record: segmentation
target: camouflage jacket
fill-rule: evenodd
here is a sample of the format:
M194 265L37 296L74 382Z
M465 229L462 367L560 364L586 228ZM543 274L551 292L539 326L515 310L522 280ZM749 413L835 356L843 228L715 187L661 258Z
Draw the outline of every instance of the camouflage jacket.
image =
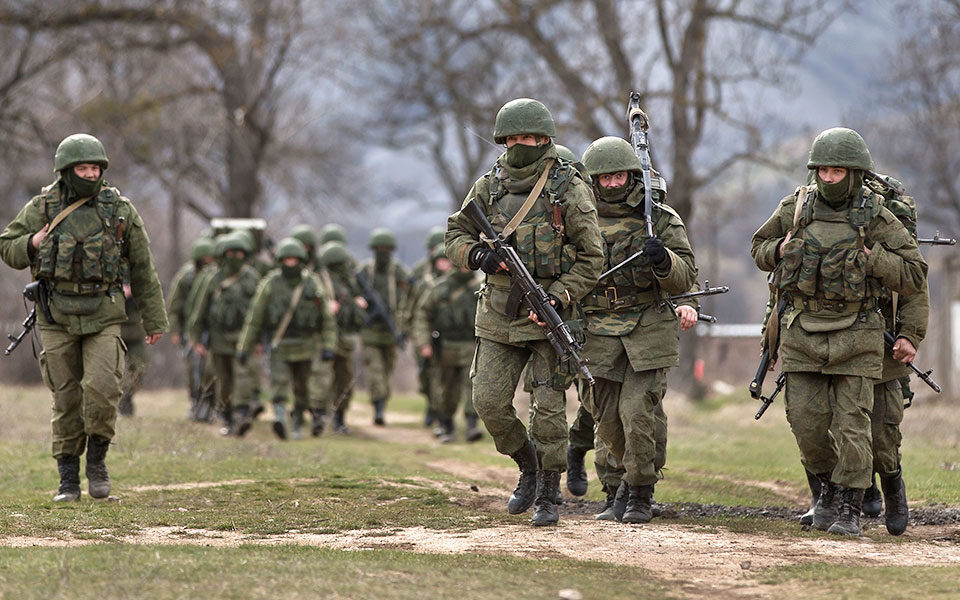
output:
M392 258L386 269L376 269L374 260L368 261L359 269L366 274L368 280L384 302L398 330L402 332L402 325L399 321L400 311L408 291L409 275L405 267L396 260ZM395 344L396 342L388 327L378 319L367 323L361 331L361 339L364 344L382 346Z
M476 200L496 231L500 232L526 199L549 158L557 162L539 199L507 241L515 248L528 269L547 292L562 301L564 318L573 317L576 303L595 286L603 261L603 251L592 192L571 163L559 159L552 147L537 163L522 169L513 169L505 165L504 155L499 158L494 168L476 181L463 202ZM516 344L545 338L542 329L528 319L526 310L515 316L505 314L510 285L509 275L499 274L486 276L479 300L476 327L476 336L501 342ZM480 246L479 231L462 212L458 211L449 217L445 239L446 254L455 266L476 269L477 265L469 263L471 252Z
M168 300L168 315L170 322L170 332L183 336L187 320L185 315L187 298L198 272L196 263L191 260L183 264L177 271L172 280Z
M481 280L475 273L452 272L441 277L431 289L427 291L417 307L413 330L413 339L416 349L431 344L435 351L435 356L441 365L452 366L470 366L475 348L474 324L476 317L478 298Z
M168 325L161 287L154 265L144 224L132 203L115 188L106 183L94 200L80 206L46 236L37 250L30 245L30 238L73 201L66 198L65 186L59 179L47 186L25 206L0 235L0 259L15 269L31 268L35 278L44 278L51 288L50 308L55 323L50 323L39 310L37 324L40 329L55 329L78 335L85 335L102 331L106 326L126 322L125 299L121 287L122 273L129 277L134 298L141 309L143 325L147 335L167 331Z
M211 265L201 271L194 286L195 296L188 301L193 308L187 327L188 336L192 342L203 344L214 353L231 355L235 354L242 326L260 279L258 272L248 264L243 264L237 273L230 274L222 265Z

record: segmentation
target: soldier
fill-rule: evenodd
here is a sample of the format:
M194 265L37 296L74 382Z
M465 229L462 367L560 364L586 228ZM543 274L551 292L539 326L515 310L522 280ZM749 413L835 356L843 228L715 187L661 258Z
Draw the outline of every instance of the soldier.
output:
M125 310L128 319L121 325L121 337L126 348L124 375L121 384L122 393L118 406L118 414L122 416L132 416L135 409L132 396L140 389L148 364L148 357L145 340L146 336L139 308L133 298L132 291L129 283L124 283L122 287L125 303Z
M330 298L330 312L336 317L338 338L335 356L332 363L332 380L328 393L323 396L327 399L325 408L333 411L334 433L349 434L350 430L345 422L345 413L349 406L355 381L353 354L357 344L358 335L364 322L363 313L367 306L366 300L362 296L351 265L352 259L344 245L336 241L330 241L321 246L319 257L321 269L319 274L328 298Z
M187 321L186 312L187 308L186 301L197 275L202 268L213 261L213 241L203 236L195 240L191 249L190 259L179 268L171 282L168 309L168 314L170 321L171 339L176 346L186 345L185 330ZM187 387L190 403L188 418L197 419L197 407L202 387L202 371L195 368L195 358L191 352L187 352L184 358Z
M235 402L235 378L238 368L235 364L236 349L244 319L260 279L258 271L246 263L246 242L232 233L218 237L215 249L220 263L213 269L205 269L198 280L197 296L191 304L195 305L194 313L188 325L188 334L195 352L201 356L211 355L216 379L217 410L223 422L221 435L244 435L249 428L249 396L238 394Z
M291 438L300 439L304 412L309 406L308 382L312 381L310 374L319 339L321 360L328 362L334 359L336 342L336 324L328 308L328 298L318 277L306 267L308 255L303 245L293 237L281 240L277 252L281 267L273 270L261 281L245 319L237 350L237 360L241 365L247 362L249 354L264 335L269 336L271 398L274 410L274 432L281 439L288 438L285 415L288 390L292 385L294 401L290 422ZM314 426L322 422L323 415L316 410L311 412Z
M264 407L261 396L265 380L265 367L262 355L258 360L247 361L244 365L235 364L234 379L234 399L240 398L240 402L234 403L240 406L248 405L247 413L243 416L245 420L251 423L264 411ZM245 254L245 262L255 270L261 279L265 273L275 268L274 261L268 261L259 256L257 238L251 229L244 227L238 227L230 233L242 241ZM242 425L245 429L248 425Z
M561 473L566 468L566 423L564 391L573 378L569 366L560 364L541 327L531 321L532 315L507 310L511 284L503 262L480 238L479 231L461 211L450 216L445 240L447 255L455 266L482 270L487 274L477 307L476 334L479 338L472 368L474 405L501 454L509 455L518 465L521 474L507 507L511 514L523 513L536 501L533 525L546 525L558 522L556 501ZM513 245L531 273L550 296L558 312L566 318L574 316L575 304L595 285L603 259L595 206L589 188L571 164L558 158L553 142L556 132L552 115L541 102L523 97L509 102L498 111L494 128L495 142L507 146L492 170L480 177L468 193L465 202L475 199L495 228ZM513 406L514 392L523 369L532 355L534 410L529 437Z
M314 271L317 267L317 250L319 246L317 234L311 226L306 224L298 224L291 231L290 236L302 243L305 248L308 258L305 265L310 269Z
M374 425L385 426L384 410L390 395L390 379L396 363L398 341L384 319L391 319L396 329L399 310L403 303L409 277L408 271L391 256L396 248L396 239L391 231L385 228L376 228L371 233L368 246L374 253L374 258L361 267L358 277L364 277L379 296L389 315L377 316L364 327L360 336L363 343L363 355L369 381L370 395L374 410ZM368 297L368 304L373 304Z
M785 402L787 417L796 438L805 468L816 475L821 484L821 493L814 511L813 526L837 534L860 535L860 515L864 490L870 485L872 466L871 413L874 407L874 384L881 377L884 351L883 318L877 308L885 289L907 297L924 291L927 267L912 236L889 210L883 207L881 198L863 184L865 171L873 169L873 162L863 138L853 130L834 127L819 134L813 142L807 165L815 182L782 199L774 213L753 236L751 252L760 270L775 271L775 283L784 307L782 318L767 327L768 333L779 331L782 368L786 375ZM903 355L907 339L899 338L893 350Z
M418 304L413 323L413 338L419 355L433 363L438 371L431 379L432 395L438 398L435 415L441 430L440 440L446 443L455 441L454 419L458 406L462 404L467 425L466 438L470 443L479 440L483 433L477 426L477 415L472 403L472 393L469 370L476 344L473 327L476 318L477 294L481 282L474 272L466 268L451 271L442 243L434 247L433 255L436 271L444 273L426 293ZM438 263L447 262L445 267Z
M54 156L55 180L30 201L0 235L0 258L15 270L30 267L34 279L41 281L49 294L49 302L38 311L37 324L43 348L38 359L44 381L53 394L52 413L52 452L57 461L60 482L55 502L80 500L79 463L86 446L86 473L92 498L106 498L110 491L110 478L104 461L111 440L114 436L124 359L120 325L126 320L121 284L123 274L128 272L133 296L141 308L147 344L156 344L168 326L160 285L152 260L144 223L131 202L102 178L109 161L101 142L88 134L74 134L61 141Z
M685 292L696 284L697 270L683 222L673 209L665 204L665 188L660 177L652 176L651 199L654 237L648 237L644 226L645 200L641 162L628 141L615 137L604 137L593 142L584 153L583 164L593 180L601 233L606 244L606 268L612 267L643 248L643 255L600 282L581 302L586 318L586 339L584 354L597 381L592 390L586 390L582 399L594 418L597 434L616 465L623 466L622 482L626 484L627 499L623 522L644 523L651 521L653 488L659 477L656 434L666 388L667 370L679 362L678 329L691 327L696 321L696 310L688 306L673 309L668 296ZM604 481L609 502L614 498L621 481Z

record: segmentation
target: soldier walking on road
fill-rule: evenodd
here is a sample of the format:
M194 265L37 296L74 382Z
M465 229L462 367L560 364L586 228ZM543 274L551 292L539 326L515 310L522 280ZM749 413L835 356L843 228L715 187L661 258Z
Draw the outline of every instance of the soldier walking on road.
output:
M574 377L570 365L561 364L541 328L529 318L532 314L510 302L511 281L503 262L480 237L480 232L462 210L450 216L445 240L447 254L455 267L484 270L486 276L479 300L476 323L477 347L472 367L474 406L501 453L512 457L521 471L518 483L507 505L510 514L521 514L536 502L533 525L548 525L559 521L556 502L561 474L566 468L567 433L564 392ZM475 199L495 229L512 245L563 318L573 317L577 301L595 285L603 260L596 210L590 189L571 163L558 158L553 142L557 131L551 114L540 101L523 98L506 103L498 112L494 128L495 141L507 147L492 169L481 177L468 192L465 203ZM532 355L534 412L530 425L530 438L513 405L514 395L522 371Z
M147 344L156 344L168 326L160 284L154 267L144 223L131 202L102 178L109 163L102 142L87 134L73 134L62 141L56 151L53 164L58 177L29 202L0 235L0 258L14 269L31 268L32 274L49 292L49 305L38 310L37 324L43 348L39 358L42 377L53 394L52 416L53 454L57 461L61 484L53 501L77 501L80 497L79 463L86 448L86 474L92 498L108 497L111 483L104 459L114 434L124 366L124 348L119 334L126 317L122 286L124 273L128 273L132 294L141 309Z

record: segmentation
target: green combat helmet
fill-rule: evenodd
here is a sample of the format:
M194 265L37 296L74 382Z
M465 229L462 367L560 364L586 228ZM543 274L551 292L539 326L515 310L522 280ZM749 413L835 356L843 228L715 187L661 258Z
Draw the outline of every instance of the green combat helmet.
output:
M244 242L245 246L244 250L248 255L253 254L256 248L256 239L253 233L248 229L238 229L233 233Z
M813 143L810 151L807 165L808 169L815 169L821 166L834 167L842 167L855 170L873 170L874 166L871 155L864 140L859 133L849 128L835 127L824 131L817 135Z
M318 245L318 238L313 228L306 224L299 224L292 229L290 237L294 238L300 242L305 246L312 248L316 248Z
M59 171L83 163L91 163L98 164L104 170L108 169L109 161L102 143L96 138L88 134L79 133L68 136L60 142L56 150L54 158L54 170Z
M216 238L215 250L216 256L220 257L225 255L228 250L239 250L247 253L246 242L242 238L234 233L228 233L226 234L222 234Z
M446 229L441 226L434 226L429 231L427 236L426 245L427 249L431 250L439 244L443 243Z
M338 264L346 262L350 257L347 248L341 243L337 241L326 242L320 249L319 254L319 260L321 265L325 266Z
M551 114L544 104L536 100L527 98L519 98L506 103L498 112L495 119L494 140L497 144L504 144L507 136L530 134L547 136L553 138L557 135L554 121Z
M279 261L285 258L294 257L303 261L307 261L307 252L302 242L292 237L288 237L281 240L277 248L276 257Z
M388 228L380 227L371 231L371 235L367 246L372 249L380 247L395 249L397 245L395 236Z
M594 178L601 174L617 173L621 171L634 172L642 172L642 166L639 158L628 141L614 136L607 136L595 140L585 151L582 158L582 162L588 174Z
M319 244L322 245L332 241L337 241L345 245L347 242L346 233L343 227L334 223L330 223L323 226L320 231Z
M195 240L191 248L191 260L198 261L214 255L214 244L213 240L207 237L201 237Z

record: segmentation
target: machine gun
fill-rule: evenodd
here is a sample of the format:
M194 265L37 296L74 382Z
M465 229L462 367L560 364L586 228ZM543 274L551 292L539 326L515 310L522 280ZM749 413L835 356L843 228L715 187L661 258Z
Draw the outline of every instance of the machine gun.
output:
M382 298L368 279L366 273L361 269L356 276L357 280L361 287L362 293L368 304L367 315L365 326L373 322L379 320L387 327L394 338L396 343L399 348L403 349L406 344L406 337L397 327L395 322Z
M579 372L592 387L596 381L579 355L582 345L575 340L569 328L550 302L550 297L531 275L514 249L497 234L476 201L472 199L464 207L462 212L481 232L481 240L487 243L506 265L512 284L529 307L546 325L544 332L560 361L568 360L574 364Z
M24 288L23 293L24 298L29 301L34 303L32 309L22 323L22 331L17 335L8 334L8 338L11 342L4 351L4 356L9 356L20 344L23 340L34 328L36 323L37 309L38 303L51 324L54 322L49 310L49 306L47 300L47 291L44 282L39 280L30 283Z

